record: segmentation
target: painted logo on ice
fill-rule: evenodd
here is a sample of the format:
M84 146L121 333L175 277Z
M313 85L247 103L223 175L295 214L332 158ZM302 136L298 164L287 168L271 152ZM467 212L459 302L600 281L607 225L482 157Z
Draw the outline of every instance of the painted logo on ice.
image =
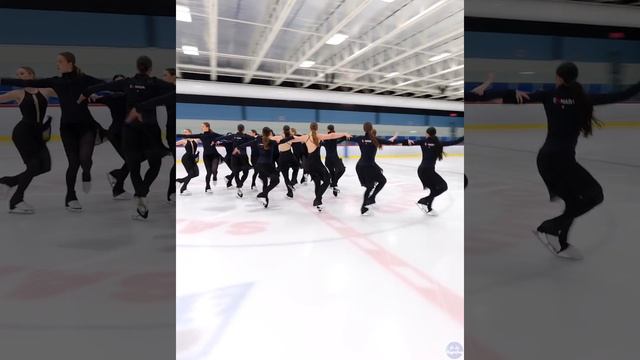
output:
M463 347L460 343L456 342L453 342L449 343L446 350L447 352L448 357L452 359L457 359L461 357L463 353Z
M253 285L251 282L212 290L208 292L177 297L176 302L176 359L201 359L210 354L219 341L230 322Z

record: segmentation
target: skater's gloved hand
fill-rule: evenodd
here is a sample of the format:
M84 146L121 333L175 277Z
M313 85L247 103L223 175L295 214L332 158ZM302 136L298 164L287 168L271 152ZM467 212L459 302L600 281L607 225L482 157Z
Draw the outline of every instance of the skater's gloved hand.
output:
M89 96L89 102L94 103L99 99L102 97L95 94L93 94Z
M87 99L84 95L81 94L77 101L78 105L79 104L83 102Z

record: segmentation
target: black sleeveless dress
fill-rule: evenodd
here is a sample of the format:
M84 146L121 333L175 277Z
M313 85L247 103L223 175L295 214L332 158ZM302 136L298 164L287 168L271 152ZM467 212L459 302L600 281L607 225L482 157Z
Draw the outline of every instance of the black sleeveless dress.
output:
M30 159L46 149L46 143L43 137L42 131L43 127L43 122L48 104L47 98L38 91L35 93L30 93L25 90L25 94L23 99L19 106L23 118L15 126L12 133L12 139L22 158L25 163Z

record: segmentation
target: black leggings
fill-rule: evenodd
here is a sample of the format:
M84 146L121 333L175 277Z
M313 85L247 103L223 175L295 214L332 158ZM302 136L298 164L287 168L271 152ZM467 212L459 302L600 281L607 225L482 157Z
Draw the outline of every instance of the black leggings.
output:
M325 164L330 174L331 180L331 187L337 187L339 179L342 177L346 170L346 169L342 161L339 157L333 157L327 156L325 159Z
M236 182L237 188L242 188L244 183L248 177L248 172L250 168L247 155L244 154L236 156L232 155L231 158L232 177L234 177ZM242 173L242 175L239 174Z
M216 154L203 154L203 161L205 166L206 174L206 188L210 188L210 182L212 175L215 182L217 179L218 168L220 161L220 155Z
M258 171L256 165L257 165L258 157L251 156L251 164L253 167L253 172L251 185L252 187L256 186L256 179L258 176Z
M12 135L12 139L21 156L22 159L26 165L26 170L16 176L1 177L0 182L11 187L17 186L17 189L10 200L10 209L14 209L16 205L24 200L24 193L34 177L45 173L51 171L51 158L48 150L42 138L42 134L37 124L23 120L14 127Z
M186 176L178 180L182 183L181 192L185 191L191 179L199 176L199 168L197 164L197 159L195 155L185 153L182 157L182 163L184 167L187 172L187 176Z
M73 200L77 200L75 189L76 180L79 169L82 168L82 181L91 181L92 156L95 144L96 132L96 128L93 122L88 123L68 124L62 124L60 130L63 145L68 161L68 167L66 173L66 180L67 192L65 200L66 204Z
M130 173L130 177L134 187L136 197L146 197L150 191L150 187L157 177L161 167L161 162L163 153L163 149L160 136L160 130L157 125L145 124L131 124L123 128L123 147L125 154L125 160ZM141 163L146 160L150 165L143 178L141 174Z
M296 179L298 174L299 168L299 163L291 151L286 152L281 152L279 155L278 164L278 168L284 177L284 181L287 187L293 185L292 179ZM289 174L289 169L294 169L290 178Z
M260 195L263 195L268 198L269 192L273 190L279 183L279 176L278 172L273 164L256 164L255 168L257 169L260 178L263 183L263 189Z
M167 197L176 192L176 184L175 186L176 178L176 149L175 145L176 141L176 135L175 122L173 127L167 125L165 137L169 148L173 157L173 161L172 166L170 172L169 185L167 193Z
M330 176L328 171L321 162L316 168L306 170L310 175L313 182L314 182L315 194L314 205L322 204L322 198L324 194L328 188L330 184Z
M431 205L436 197L448 190L448 186L446 182L440 175L435 172L435 169L428 167L424 167L421 165L418 169L418 175L422 183L423 188L427 189L427 187L430 191L429 195L419 200L420 203Z
M125 157L122 142L122 128L120 127L111 126L108 130L107 136L110 142L116 151L124 161ZM114 195L124 192L124 183L126 178L129 174L129 171L126 165L126 162L124 162L121 168L112 170L110 173L116 180L116 184L114 185L113 190Z
M558 236L563 249L568 246L568 234L571 226L576 218L584 214L603 202L604 196L602 187L592 175L572 158L565 158L557 155L546 156L539 153L538 160L538 169L549 190L552 198L559 197L565 202L565 209L561 215L545 221L538 227L539 231Z
M387 180L383 174L381 169L375 164L356 164L356 172L358 175L361 185L365 187L364 202L365 202L369 199L375 200L375 198L379 192L383 189L386 184Z

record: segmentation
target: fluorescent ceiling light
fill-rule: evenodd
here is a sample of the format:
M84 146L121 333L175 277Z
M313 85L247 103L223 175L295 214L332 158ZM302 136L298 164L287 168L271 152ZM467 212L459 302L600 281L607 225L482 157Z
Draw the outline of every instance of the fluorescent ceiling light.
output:
M525 75L531 75L536 73L532 71L523 71L518 74Z
M463 85L464 83L464 81L462 80L460 81L453 82L449 84L450 86Z
M330 39L326 41L326 44L333 45L338 45L340 44L349 37L348 35L339 33L335 33Z
M176 5L176 20L179 21L188 22L192 22L192 20L190 10L187 6Z
M437 61L442 59L452 54L450 53L445 53L447 52L429 58L429 61Z
M199 51L197 47L193 46L188 46L184 45L183 47L182 45L182 50L183 54L188 55L199 55Z
M311 67L316 63L313 61L305 60L307 61L304 61L298 66L302 68L307 68Z
M387 78L393 77L394 76L399 75L399 72L394 72L390 73L384 76Z
M380 0L387 3L390 3L396 0Z

